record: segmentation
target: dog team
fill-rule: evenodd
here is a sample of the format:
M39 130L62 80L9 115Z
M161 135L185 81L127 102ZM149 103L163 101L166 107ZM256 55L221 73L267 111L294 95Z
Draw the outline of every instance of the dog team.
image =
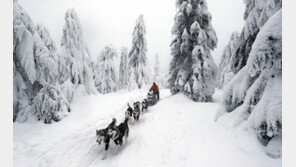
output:
M117 126L116 124L117 122L116 118L113 118L111 123L105 129L97 130L96 131L97 140L95 141L100 145L102 142L105 143L105 150L102 159L103 160L107 158L107 154L109 147L110 140L114 142L116 146L115 151L117 151L120 146L122 146L123 142L123 138L125 138L126 143L129 135L129 128L128 124L132 124L135 121L139 121L140 116L142 111L142 113L148 109L148 105L151 104L155 104L158 99L159 101L159 93L158 86L157 86L154 81L152 88L151 86L150 91L152 93L148 93L148 97L146 100L146 98L141 102L138 101L133 103L133 108L131 107L129 103L127 103L127 109L125 112L125 117L124 121ZM153 99L148 98L153 96Z

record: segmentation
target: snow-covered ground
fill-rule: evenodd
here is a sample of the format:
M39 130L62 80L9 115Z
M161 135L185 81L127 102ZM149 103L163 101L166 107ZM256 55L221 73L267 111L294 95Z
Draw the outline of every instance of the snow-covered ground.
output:
M161 100L154 106L149 108L147 112L142 115L139 122L130 125L130 136L128 142L123 145L116 153L114 149L114 143L111 143L111 148L106 160L100 160L103 154L104 146L96 144L95 130L105 128L111 121L112 117L116 117L120 123L123 120L127 102L132 102L136 100L142 100L145 96L148 90L139 90L131 92L123 91L101 95L81 97L76 97L72 104L72 112L60 122L47 125L40 122L22 123L14 123L13 142L14 153L13 160L15 167L96 167L104 166L141 167L147 166L150 167L162 166L175 167L173 166L204 167L281 167L281 159L273 159L267 156L263 147L256 138L253 132L244 130L243 125L233 128L229 122L232 115L228 114L220 118L219 122L214 122L214 116L220 100L221 92L217 92L214 98L216 103L197 103L187 99L184 95L178 95L170 96L169 90L160 90Z

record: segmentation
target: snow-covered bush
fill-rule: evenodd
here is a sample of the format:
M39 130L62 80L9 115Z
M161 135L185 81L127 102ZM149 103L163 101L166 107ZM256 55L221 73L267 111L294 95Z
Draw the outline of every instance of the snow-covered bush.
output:
M176 4L178 11L175 16L173 30L172 28L173 39L171 46L171 54L173 58L170 63L170 73L168 79L170 91L174 94L181 92L187 95L191 99L195 101L211 101L215 90L217 73L217 67L211 55L210 51L217 47L217 39L215 31L212 26L211 21L212 17L208 10L206 1L204 0L197 1L177 0Z
M37 119L42 121L45 123L50 123L53 121L57 122L58 121L59 121L64 117L70 112L70 106L68 102L61 92L58 88L51 85L45 85L38 93L34 99L33 102L34 111L33 116L34 114L37 118Z
M128 72L128 49L126 47L122 47L121 50L120 64L119 68L119 72L118 87L119 89L123 89L127 87L128 83L128 77L129 79Z
M130 50L128 59L129 77L129 84L128 86L129 90L135 89L136 88L140 88L144 85L148 84L150 80L147 65L147 61L146 54L147 50L146 37L145 38L146 33L146 29L145 27L143 15L141 15L137 18L135 28L134 26L132 45L131 50Z
M59 73L64 80L59 82L62 83L69 79L73 85L77 88L79 84L80 85L84 85L85 89L88 94L94 94L97 92L94 84L93 73L91 67L91 59L86 45L84 42L82 28L77 14L74 9L68 9L65 15L65 20L66 22L63 29L63 35L61 41L61 46L62 50L59 59Z
M231 70L231 64L232 56L234 53L239 43L238 44L239 38L239 33L237 32L233 32L231 35L230 40L228 44L224 49L223 54L220 59L219 70L219 88L224 88L234 75L234 74Z
M234 122L234 126L245 120L248 122L247 126L256 130L260 142L265 145L273 138L281 135L282 124L281 117L281 105L282 101L281 96L282 51L282 18L281 1L275 0L266 0L265 3L249 1L246 1L247 7L245 16L246 24L242 32L244 36L252 33L251 26L259 32L255 36L254 42L249 46L250 48L249 54L246 60L246 64L243 68L239 70L235 77L230 81L225 90L221 104L216 116L216 120L226 112L239 112L237 117ZM249 17L253 17L254 12L258 14L255 18L255 22L250 22Z
M117 52L115 48L111 45L108 45L104 47L97 58L96 66L95 84L97 88L97 90L101 93L108 93L116 91L116 84L117 78L114 65L114 58L117 57Z

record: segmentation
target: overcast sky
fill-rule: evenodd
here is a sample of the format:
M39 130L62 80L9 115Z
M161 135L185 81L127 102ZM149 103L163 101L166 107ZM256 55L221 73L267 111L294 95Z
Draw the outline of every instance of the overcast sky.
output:
M110 44L114 45L119 53L122 46L127 46L130 50L132 39L132 32L135 25L136 18L143 13L147 31L147 46L148 50L147 55L148 60L151 66L154 62L155 53L159 55L160 59L161 70L167 71L171 57L170 55L171 29L172 29L174 16L176 12L175 4L175 0L19 0L20 4L28 13L35 24L41 23L47 26L53 39L55 40L57 45L60 45L60 40L62 36L62 29L65 22L64 15L67 9L74 8L78 14L83 30L84 35L84 39L94 60L104 45ZM243 0L207 0L209 10L212 15L212 23L217 34L218 38L218 47L212 53L214 60L218 63L224 48L230 38L230 34L234 31L240 32L244 23L243 18L244 7Z

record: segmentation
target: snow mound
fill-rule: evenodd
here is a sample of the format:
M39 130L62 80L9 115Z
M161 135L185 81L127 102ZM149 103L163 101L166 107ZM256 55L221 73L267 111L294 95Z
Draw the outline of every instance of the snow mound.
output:
M266 147L266 151L267 155L273 158L280 158L282 153L282 136L277 136L273 138L272 138Z

